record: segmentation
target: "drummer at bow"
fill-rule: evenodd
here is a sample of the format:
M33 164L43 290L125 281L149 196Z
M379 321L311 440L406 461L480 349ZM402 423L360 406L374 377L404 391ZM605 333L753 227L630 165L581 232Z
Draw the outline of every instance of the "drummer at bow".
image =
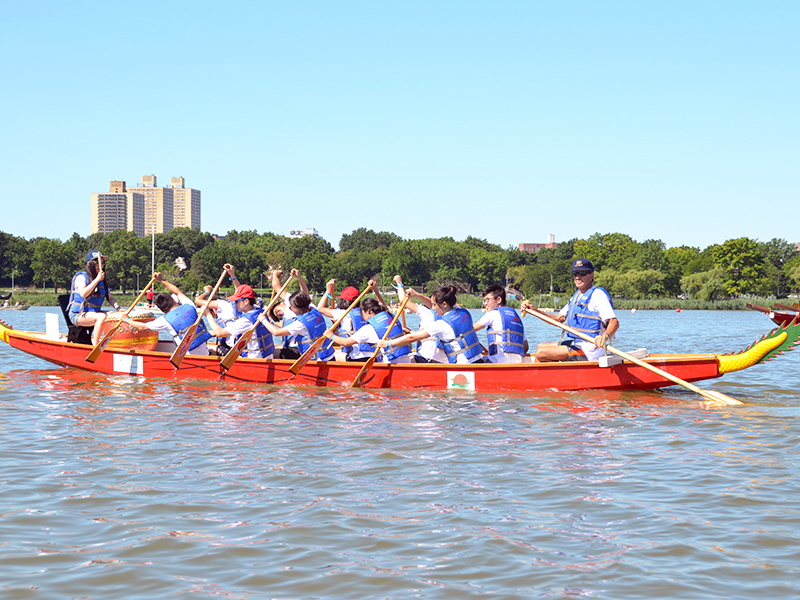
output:
M154 296L154 303L165 315L150 322L139 322L129 319L124 320L131 328L141 330L148 329L157 331L165 330L170 333L176 346L180 344L186 331L197 321L198 313L193 301L189 298L175 285L163 279L161 272L155 272L154 280L160 283L171 293L159 293ZM206 341L211 337L202 320L199 322L196 334L190 345L188 354L208 356L210 352Z
M77 272L72 278L69 309L72 322L79 327L93 327L92 336L92 344L97 345L99 341L108 312L100 310L105 299L118 311L121 306L113 297L105 281L105 274L104 265L106 258L99 250L88 251L86 270Z

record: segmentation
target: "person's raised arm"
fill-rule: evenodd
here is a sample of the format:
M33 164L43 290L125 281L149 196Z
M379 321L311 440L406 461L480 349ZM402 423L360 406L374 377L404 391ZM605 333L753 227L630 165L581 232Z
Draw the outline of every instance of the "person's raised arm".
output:
M155 272L153 278L154 276L155 281L160 283L172 294L178 296L181 300L189 298L184 295L179 288L170 282L164 280L162 274L159 272Z
M291 274L299 281L300 291L310 296L309 290L305 281L297 269L292 269Z
M224 263L223 267L226 271L230 279L234 284L235 289L237 289L242 285L239 281L235 273L233 265L229 263Z
M382 296L378 288L378 284L375 280L369 279L368 284L376 299L381 305L387 306L387 305Z
M332 309L334 307L334 296L336 280L331 278L326 284L326 292L322 297L318 303L317 308L320 313L329 318L333 318L333 313L331 309L327 308L327 301L330 297Z

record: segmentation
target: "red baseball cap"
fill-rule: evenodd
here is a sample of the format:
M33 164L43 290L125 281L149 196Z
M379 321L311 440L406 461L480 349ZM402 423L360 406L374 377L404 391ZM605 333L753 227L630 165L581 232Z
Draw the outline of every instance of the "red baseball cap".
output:
M339 298L343 299L347 301L353 301L358 297L360 293L358 289L352 286L347 287L340 293Z
M243 284L237 288L235 292L232 296L228 297L228 300L235 301L241 299L255 299L256 295L250 285Z

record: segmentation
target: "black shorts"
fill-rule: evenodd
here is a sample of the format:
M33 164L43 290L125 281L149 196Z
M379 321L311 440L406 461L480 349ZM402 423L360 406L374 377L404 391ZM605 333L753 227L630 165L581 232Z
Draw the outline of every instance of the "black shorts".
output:
M588 361L588 359L583 351L577 345L574 340L565 340L559 343L562 346L567 346L569 353L567 361Z

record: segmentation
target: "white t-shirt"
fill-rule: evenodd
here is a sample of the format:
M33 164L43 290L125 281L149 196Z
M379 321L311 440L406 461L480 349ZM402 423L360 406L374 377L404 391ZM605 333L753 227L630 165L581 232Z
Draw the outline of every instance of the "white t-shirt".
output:
M254 325L249 318L240 312L241 316L225 323L224 329L232 335L228 338L225 344L232 348L239 337ZM256 333L254 332L247 345L242 353L242 357L247 358L274 358L271 356L263 356L256 338Z
M342 321L340 325L338 335L343 336L350 336L353 332L353 323L350 314L354 311L361 309L358 307L354 307ZM353 346L349 348L348 357L352 360L364 358L368 358L370 355L360 351L357 347ZM334 322L341 318L347 310L341 309L332 309L332 318Z
M488 342L492 342L492 338L498 337L498 342L496 345L496 354L489 356L489 360L493 363L521 363L523 358L521 354L510 353L506 354L503 349L499 336L491 335L488 330L499 331L503 331L502 318L499 310L494 309L485 313L477 323L486 326L487 336ZM523 342L527 339L523 331Z
M616 317L607 294L602 291L596 289L592 294L588 303L587 309L598 314L601 321L601 334L606 331L605 323L611 319L615 319ZM573 339L574 344L583 351L589 361L595 361L606 354L602 348L598 348L592 343L583 340L570 338ZM569 312L569 307L572 300L559 310L559 314L567 316Z
M437 341L452 341L457 337L453 329L447 322L442 319L436 319L436 313L424 306L420 305L417 313L420 318L420 328L426 331L431 337L423 340L421 345L417 352L422 357L435 362L444 363L448 363L447 355L442 349L437 346ZM481 359L481 355L477 354L471 360L467 360L464 354L461 353L456 356L456 364L469 364L477 361Z
M164 316L161 316L146 324L150 330L158 331L165 330L171 335L177 347L183 339L167 320ZM209 355L209 349L205 342L188 351L188 354L207 356ZM185 297L179 297L179 303L183 305L189 304L195 306L193 301Z

